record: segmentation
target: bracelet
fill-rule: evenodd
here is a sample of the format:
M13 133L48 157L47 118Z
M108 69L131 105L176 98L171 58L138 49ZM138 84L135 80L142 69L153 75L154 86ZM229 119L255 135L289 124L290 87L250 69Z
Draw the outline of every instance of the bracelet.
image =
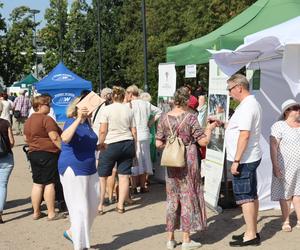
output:
M232 162L236 163L240 163L240 160L235 160Z

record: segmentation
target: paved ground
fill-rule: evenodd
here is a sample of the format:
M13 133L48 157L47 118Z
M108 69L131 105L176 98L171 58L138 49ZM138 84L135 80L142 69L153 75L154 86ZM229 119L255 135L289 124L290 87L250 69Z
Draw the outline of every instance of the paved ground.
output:
M137 204L126 208L126 213L121 215L116 213L113 205L106 208L106 214L97 217L92 228L91 241L93 248L103 250L116 250L114 249L132 250L165 249L165 197L164 186L161 184L152 184L150 193L136 196ZM7 208L4 212L4 216L5 224L0 225L0 250L18 250L24 249L45 250L72 249L72 245L62 237L62 233L69 225L68 219L50 222L44 218L37 221L32 221L31 214L30 193L32 184L31 175L28 169L25 157L21 147L23 142L21 137L17 137L17 144L14 149L15 161L15 167L9 183L8 191ZM230 210L225 210L222 214L217 215L208 210L209 226L206 232L194 234L193 239L201 241L203 245L202 249L207 250L224 250L231 249L228 244L232 234L243 232L243 222L239 209L234 209ZM300 230L295 229L290 233L284 233L280 231L280 212L273 210L260 212L259 221L259 228L262 238L262 245L255 249L277 250L300 250ZM293 225L296 221L295 216L293 214ZM178 231L177 237L180 242L180 234ZM243 249L254 249L253 247ZM180 249L179 245L176 249Z

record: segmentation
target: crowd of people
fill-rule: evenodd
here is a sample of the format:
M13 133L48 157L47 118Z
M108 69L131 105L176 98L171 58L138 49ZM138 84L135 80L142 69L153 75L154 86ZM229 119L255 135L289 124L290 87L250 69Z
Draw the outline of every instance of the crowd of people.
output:
M173 167L166 166L166 190L167 200L166 213L167 249L174 249L178 245L174 234L175 230L182 230L182 250L201 248L201 243L190 239L191 232L201 231L207 229L207 223L201 173L201 161L205 156L205 147L209 144L213 130L225 126L225 142L227 153L227 163L233 176L233 190L237 205L241 206L246 226L245 234L233 235L229 246L240 247L260 244L261 240L257 229L258 201L256 171L261 161L262 155L259 144L262 116L261 107L249 90L249 83L244 75L236 74L227 80L227 89L230 96L240 103L226 125L219 119L208 120L204 88L199 88L193 93L189 85L177 89L174 95L170 111L164 112L150 102L152 97L133 84L126 89L118 86L103 89L100 94L104 102L92 113L85 107L78 107L79 103L88 95L90 91L85 91L71 102L67 110L67 118L62 129L56 122L55 115L51 106L51 96L45 94L34 96L31 101L22 90L19 96L10 102L7 94L0 95L0 223L3 223L2 214L6 200L7 184L14 165L12 148L14 144L13 125L15 134L22 135L29 148L29 159L31 167L33 183L31 197L33 211L32 220L37 220L44 216L50 221L66 218L66 213L57 213L55 207L56 202L65 204L69 215L70 227L64 231L63 236L73 244L74 250L90 248L90 233L94 218L105 213L105 204L116 203L115 212L124 214L126 204L133 204L132 194L149 192L149 176L153 175L152 154L153 146L162 151L173 136L179 138L185 150L184 162L181 166ZM282 104L282 113L278 121L271 127L270 148L273 168L272 199L280 202L283 220L282 230L288 233L292 230L289 219L292 202L298 219L296 228L300 228L300 163L297 154L300 150L300 104L293 100L288 100ZM40 207L43 198L47 207L47 215L41 212Z

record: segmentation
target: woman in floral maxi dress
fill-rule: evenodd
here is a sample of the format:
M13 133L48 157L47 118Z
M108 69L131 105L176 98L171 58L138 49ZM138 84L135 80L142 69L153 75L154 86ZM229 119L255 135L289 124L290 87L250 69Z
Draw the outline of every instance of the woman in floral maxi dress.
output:
M200 127L197 116L188 112L187 103L189 98L189 94L186 88L182 87L176 91L174 98L175 108L162 116L158 124L156 136L156 145L159 149L164 147L166 139L171 133L168 122L168 118L173 132L177 131L178 135L186 146L186 166L181 168L167 168L166 182L167 202L166 229L168 235L167 248L171 249L175 248L177 243L174 238L174 230L181 229L183 233L182 249L194 249L199 248L202 244L190 240L190 232L200 231L206 228L206 217L205 204L201 182L200 164L198 154L199 151L196 145L197 142L202 146L206 146L209 142L212 130L217 126L216 122L209 124L205 131Z

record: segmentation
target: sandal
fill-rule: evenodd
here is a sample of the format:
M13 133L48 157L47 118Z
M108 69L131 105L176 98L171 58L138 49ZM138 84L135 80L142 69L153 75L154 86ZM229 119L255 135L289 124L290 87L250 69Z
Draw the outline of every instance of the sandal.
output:
M121 214L125 213L125 208L120 208L116 207L115 210L117 212Z
M292 229L289 222L284 222L282 226L282 231L285 232L291 232L292 230Z
M300 229L300 221L298 219L296 226L294 226L298 229Z
M99 215L103 215L104 213L104 211L102 210L98 210L97 213Z
M38 214L40 215L34 216L31 218L34 220L38 220L46 216L46 214L42 213Z
M136 204L136 201L131 199L129 199L124 202L126 206L127 205L132 205Z
M48 216L47 221L53 221L61 219L65 219L67 217L62 213L55 213L54 217L50 218Z

